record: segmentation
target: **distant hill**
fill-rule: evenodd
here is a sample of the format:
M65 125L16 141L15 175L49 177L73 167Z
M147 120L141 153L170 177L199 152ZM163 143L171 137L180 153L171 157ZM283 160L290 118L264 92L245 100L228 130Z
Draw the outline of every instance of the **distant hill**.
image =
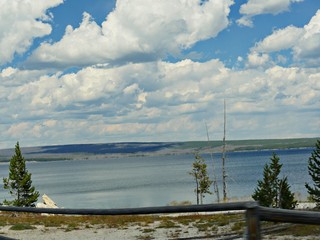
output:
M191 141L187 142L131 142L113 143L91 144L74 144L50 146L30 147L22 148L22 152L27 160L45 161L46 160L65 160L79 158L90 159L88 158L108 157L154 155L172 154L193 153L194 151L209 152L217 152L221 151L223 143L222 141ZM298 139L277 139L255 140L231 140L226 142L227 147L227 151L261 150L266 149L278 149L299 148L314 147L318 138L300 138ZM14 148L0 150L0 161L8 161L14 153Z
M299 138L295 139L268 139L246 140L232 140L226 141L227 147L230 151L255 150L272 149L280 149L299 148L314 147L316 142L318 138ZM187 148L192 147L205 148L209 145L212 147L216 149L223 145L223 141L212 141L208 145L208 142L202 141L196 142L184 142L179 146Z
M135 155L139 154L142 155L159 152L165 149L171 149L180 144L181 143L159 142L123 142L121 143L112 143L90 144L79 144L57 145L50 146L28 147L22 147L21 150L24 156L28 160L43 160L41 161L50 160L65 160L77 158L88 158L94 156L116 157L126 155ZM14 153L14 148L10 149L6 149L0 150L0 161L8 161Z

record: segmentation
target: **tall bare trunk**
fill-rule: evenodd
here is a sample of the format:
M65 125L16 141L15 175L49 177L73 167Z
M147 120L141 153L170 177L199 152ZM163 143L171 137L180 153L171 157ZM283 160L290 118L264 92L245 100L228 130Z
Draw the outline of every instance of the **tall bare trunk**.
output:
M227 177L225 168L226 152L226 102L224 99L224 128L223 141L222 158L222 171L223 189L223 201L226 202L227 200L226 180Z
M213 154L211 150L210 141L208 130L207 124L205 123L206 128L207 136L208 145L210 149L210 155L212 163L213 169L213 181L214 191L216 195L217 200L218 204L220 201L220 197L218 185L216 176L215 171L215 166L214 161Z
M199 205L199 187L198 178L196 178L196 193L197 201L197 205Z

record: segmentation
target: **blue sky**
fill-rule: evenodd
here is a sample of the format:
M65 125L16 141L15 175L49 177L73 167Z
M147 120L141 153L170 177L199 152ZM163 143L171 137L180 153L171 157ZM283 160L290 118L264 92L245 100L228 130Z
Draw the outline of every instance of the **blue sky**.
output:
M53 145L58 144L141 141L177 141L206 140L205 122L212 140L222 139L223 125L223 100L227 102L227 139L318 137L320 128L320 0L243 0L239 1L225 0L103 0L35 0L31 1L3 0L0 4L0 79L1 128L0 148L13 147L17 140L23 146Z

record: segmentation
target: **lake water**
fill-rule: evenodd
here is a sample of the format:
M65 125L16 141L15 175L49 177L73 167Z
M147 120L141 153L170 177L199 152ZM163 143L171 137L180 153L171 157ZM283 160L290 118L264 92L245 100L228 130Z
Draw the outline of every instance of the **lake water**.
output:
M195 203L196 199L194 191L195 184L193 178L188 173L191 169L194 158L193 154L187 155L175 155L148 157L137 157L111 158L91 160L78 160L43 162L27 162L27 168L32 174L33 184L41 195L45 193L55 201L58 206L66 208L120 208L133 207L164 206L173 201L182 201L186 200ZM263 178L263 166L267 163L274 152L280 157L280 161L283 165L280 176L287 176L292 191L296 193L299 200L306 199L307 193L304 184L311 181L307 170L308 160L313 148L304 149L249 151L227 153L226 165L228 198L243 200L248 200L257 184L257 180ZM220 196L222 194L221 173L221 154L214 154L215 170L219 183ZM1 179L8 176L8 163L0 163L0 175ZM3 189L1 180L0 193L0 202L9 197L9 193ZM212 162L209 155L202 155L207 161L209 174L212 174ZM204 203L211 203L216 202L216 195L207 195Z

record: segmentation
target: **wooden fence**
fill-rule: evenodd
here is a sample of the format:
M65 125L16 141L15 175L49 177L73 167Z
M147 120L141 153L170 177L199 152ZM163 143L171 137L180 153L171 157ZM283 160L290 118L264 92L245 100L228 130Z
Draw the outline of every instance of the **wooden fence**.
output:
M35 213L61 214L66 215L134 215L159 214L182 213L215 212L220 211L232 211L241 210L245 211L247 228L245 233L246 239L255 240L261 239L260 221L284 222L289 223L309 224L320 225L320 212L293 210L289 210L270 208L262 207L256 202L250 201L248 202L238 202L226 203L208 204L200 205L178 206L151 207L137 208L109 209L76 209L54 208L34 208L22 207L0 206L0 211L24 212Z

